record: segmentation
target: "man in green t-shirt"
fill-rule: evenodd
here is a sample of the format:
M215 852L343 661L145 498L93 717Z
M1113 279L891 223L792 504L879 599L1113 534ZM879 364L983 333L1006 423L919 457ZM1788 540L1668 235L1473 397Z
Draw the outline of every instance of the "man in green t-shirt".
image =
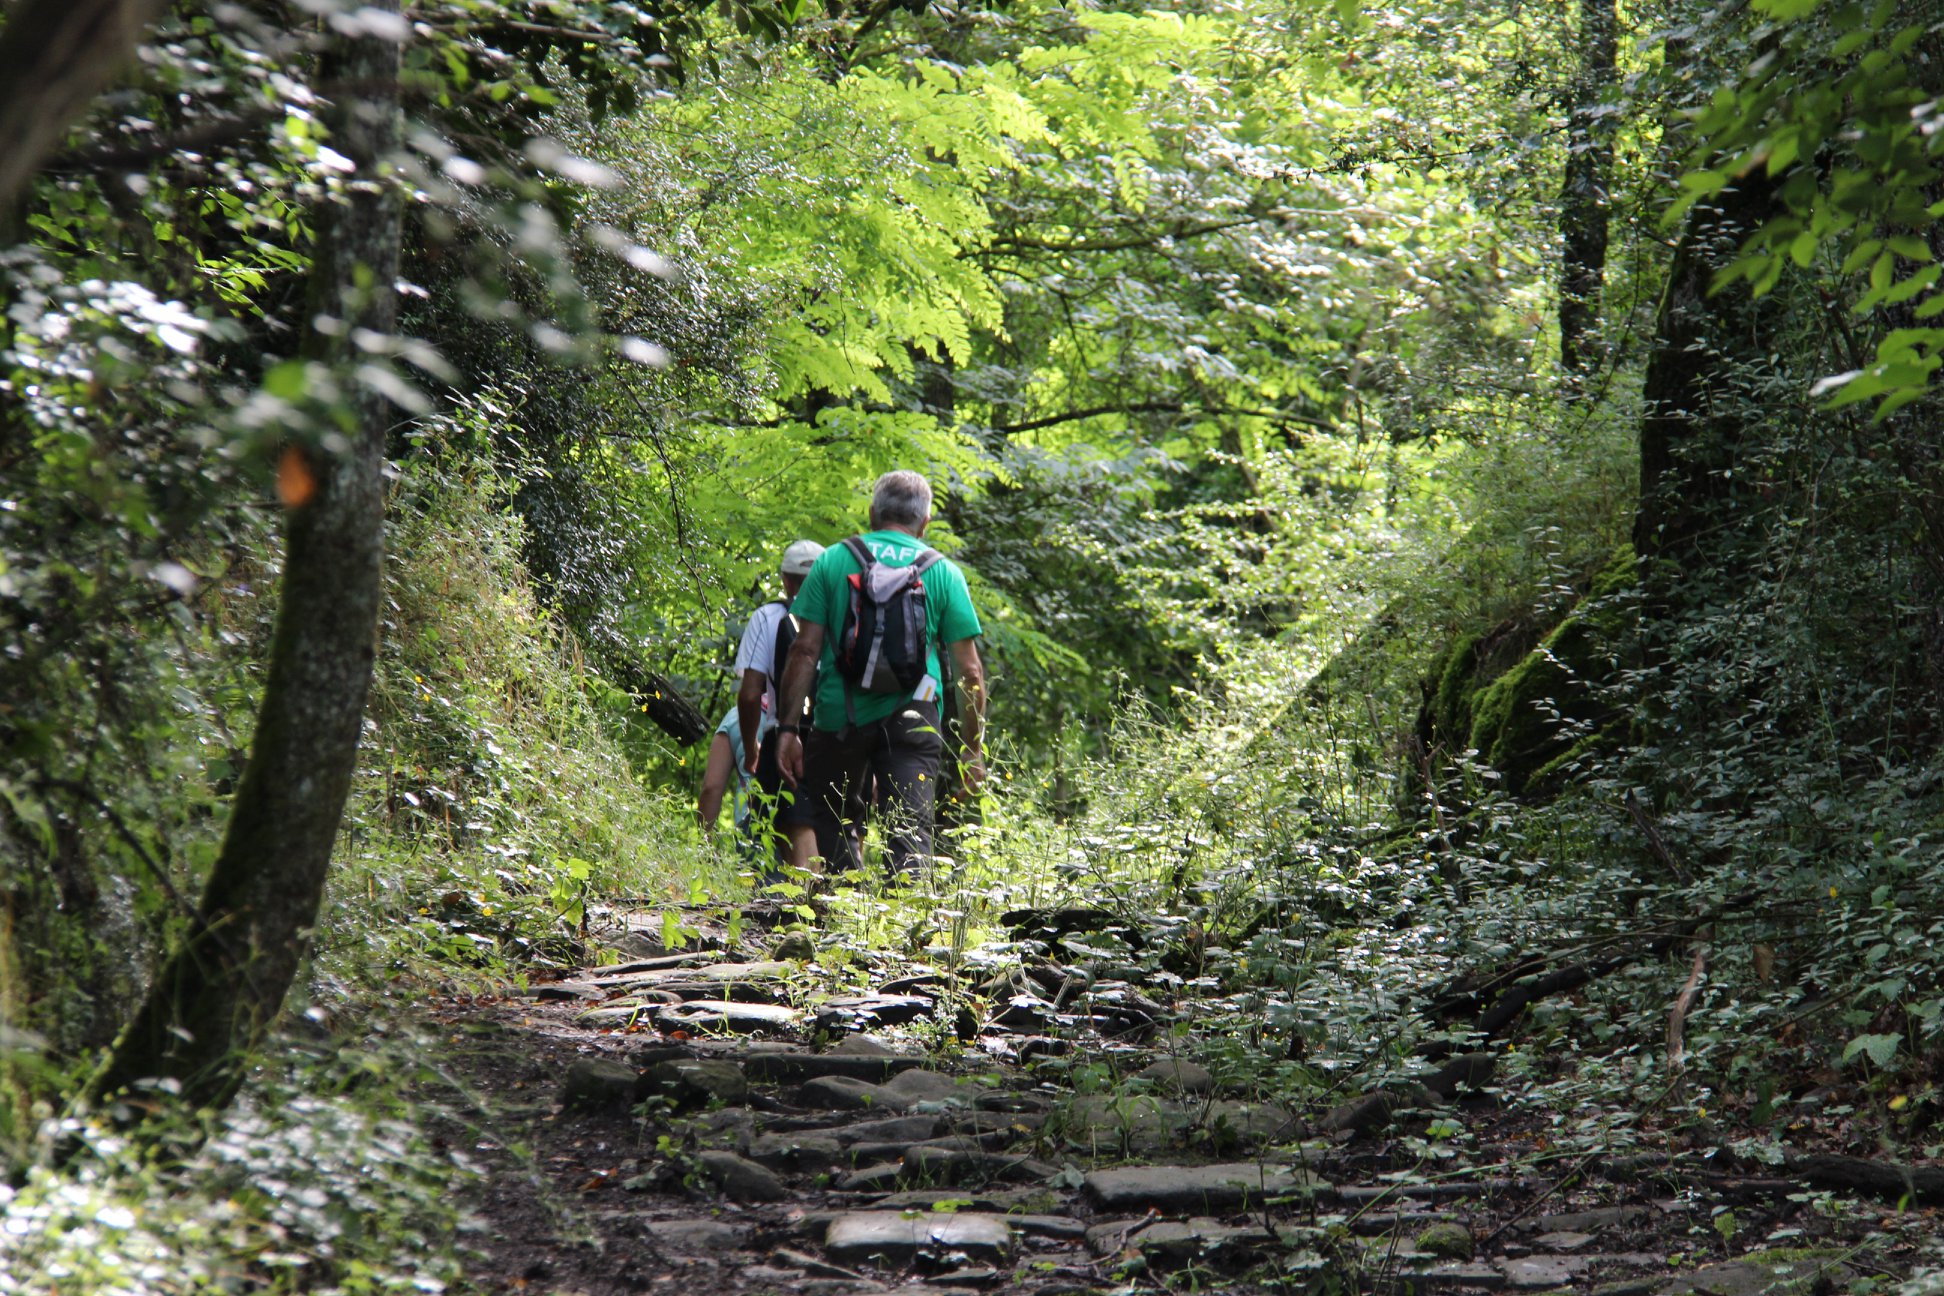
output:
M944 735L940 716L944 652L959 699L959 775L970 792L985 780L982 745L985 696L983 668L973 640L982 631L961 570L941 557L923 571L927 671L911 694L864 693L847 682L836 668L836 645L850 601L851 577L864 571L848 543L828 547L810 570L791 608L800 626L785 667L780 716L797 717L815 679L816 693L810 725L778 724L778 764L812 814L819 852L833 871L857 865L841 827L845 800L869 771L880 778L892 867L903 872L929 857ZM932 489L921 474L903 470L884 474L873 489L869 532L858 538L880 567L904 569L929 551L921 540L931 518Z

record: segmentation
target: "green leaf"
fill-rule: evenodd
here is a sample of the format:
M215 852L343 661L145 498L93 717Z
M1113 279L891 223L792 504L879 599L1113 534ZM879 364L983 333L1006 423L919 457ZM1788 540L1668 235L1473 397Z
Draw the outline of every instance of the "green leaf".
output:
M287 360L276 365L267 372L264 379L264 390L270 395L283 401L294 402L304 397L308 387L308 365L302 360Z
M1865 1054L1877 1069L1887 1068L1895 1056L1902 1041L1901 1034L1867 1034L1855 1038L1846 1046L1841 1061L1846 1065L1855 1059L1858 1054Z
M1822 0L1754 0L1753 7L1756 11L1783 21L1794 21L1806 17L1820 7Z

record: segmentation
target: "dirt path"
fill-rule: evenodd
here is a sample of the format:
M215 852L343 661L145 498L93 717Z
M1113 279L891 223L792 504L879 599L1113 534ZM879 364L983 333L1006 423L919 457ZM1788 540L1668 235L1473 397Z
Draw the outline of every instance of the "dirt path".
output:
M1288 1107L1261 1095L1228 1091L1192 1059L1195 1035L1172 1031L1173 1011L1131 986L1061 967L985 969L987 996L969 998L936 972L870 979L870 993L832 996L793 958L731 958L718 950L669 953L593 969L520 999L448 1009L458 1067L481 1097L472 1155L486 1167L474 1209L484 1225L474 1280L484 1292L580 1294L838 1293L969 1288L1040 1295L1208 1288L1311 1292L1589 1292L1604 1296L1724 1296L1844 1290L1897 1271L1940 1220L1870 1202L1844 1202L1742 1166L1714 1148L1678 1148L1625 1158L1548 1157L1549 1116L1524 1112L1499 1090L1410 1095L1386 1120ZM776 955L807 954L800 937L762 940Z

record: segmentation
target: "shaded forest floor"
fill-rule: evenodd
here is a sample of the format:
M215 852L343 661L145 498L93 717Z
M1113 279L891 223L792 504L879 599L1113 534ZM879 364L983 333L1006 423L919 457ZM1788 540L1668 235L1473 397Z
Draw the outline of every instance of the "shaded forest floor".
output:
M1056 1296L1107 1291L1576 1292L1623 1296L1871 1292L1900 1277L1943 1224L1929 1178L1908 1198L1843 1192L1812 1168L1765 1166L1736 1155L1734 1130L1641 1112L1551 1112L1474 1065L1462 1081L1304 1104L1223 1082L1194 1060L1201 1039L1189 1016L1133 987L1057 965L971 959L958 975L889 958L833 976L817 970L808 936L755 931L729 951L717 935L670 952L643 931L617 932L613 962L511 998L440 1002L435 1008L453 1073L472 1096L447 1133L483 1170L473 1190L472 1283L491 1293L831 1293L968 1289ZM1559 1139L1560 1130L1595 1117L1633 1130L1622 1155Z

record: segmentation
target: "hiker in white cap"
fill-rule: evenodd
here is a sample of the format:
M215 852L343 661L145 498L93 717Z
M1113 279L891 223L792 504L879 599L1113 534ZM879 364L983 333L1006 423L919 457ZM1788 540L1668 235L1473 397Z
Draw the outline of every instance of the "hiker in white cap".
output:
M815 839L807 807L801 815L796 812L794 795L786 793L777 767L775 735L771 726L778 716L777 686L797 628L789 609L805 578L825 547L809 539L798 539L785 548L779 568L784 597L763 604L753 613L743 635L732 668L739 681L737 709L745 755L744 769L755 778L759 792L754 831L777 842L773 858L800 867L807 866Z

